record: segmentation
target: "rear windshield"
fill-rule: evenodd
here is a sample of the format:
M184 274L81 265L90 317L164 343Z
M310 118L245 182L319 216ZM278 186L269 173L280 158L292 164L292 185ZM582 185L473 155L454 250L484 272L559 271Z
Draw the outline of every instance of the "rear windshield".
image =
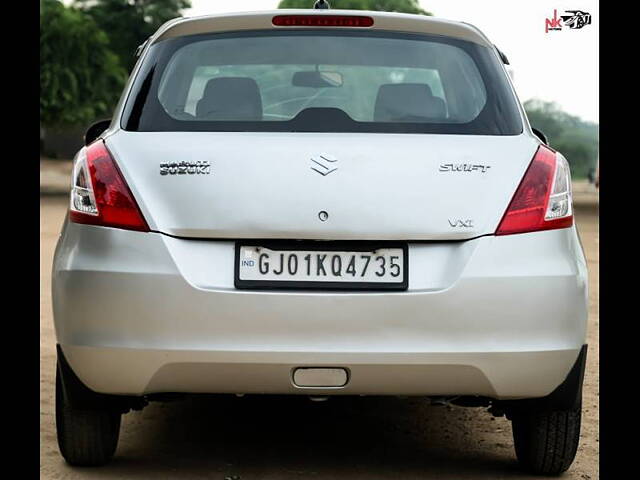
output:
M495 53L488 48L466 41L437 36L398 34L384 32L322 31L263 31L197 35L168 39L152 46L136 79L130 96L125 106L122 128L132 131L267 131L437 133L492 135L514 135L523 132L517 105Z

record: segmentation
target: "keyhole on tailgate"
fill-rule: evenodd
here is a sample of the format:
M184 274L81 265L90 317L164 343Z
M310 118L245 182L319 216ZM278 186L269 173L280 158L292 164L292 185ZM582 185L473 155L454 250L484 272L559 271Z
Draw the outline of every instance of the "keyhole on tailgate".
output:
M325 211L320 211L318 214L319 219L323 222L327 220L329 216L329 214Z

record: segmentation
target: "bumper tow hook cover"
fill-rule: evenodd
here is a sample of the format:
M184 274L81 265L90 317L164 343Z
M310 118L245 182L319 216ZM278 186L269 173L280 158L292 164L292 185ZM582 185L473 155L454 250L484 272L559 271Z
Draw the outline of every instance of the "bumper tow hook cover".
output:
M348 377L346 369L342 368L329 368L307 367L296 368L293 374L293 382L297 387L344 387L348 381Z

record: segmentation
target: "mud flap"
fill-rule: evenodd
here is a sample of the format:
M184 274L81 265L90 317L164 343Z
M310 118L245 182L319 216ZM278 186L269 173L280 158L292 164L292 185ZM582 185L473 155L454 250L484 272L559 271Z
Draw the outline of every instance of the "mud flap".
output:
M564 381L551 393L545 397L519 400L495 401L492 407L498 414L505 413L509 417L519 412L528 411L564 411L580 409L582 404L582 392L588 345L583 345L577 358L572 368Z
M62 393L66 402L73 408L81 410L111 410L122 413L127 413L130 409L138 410L142 409L146 404L145 398L120 395L111 395L94 392L85 385L82 382L72 370L65 357L59 344L56 345L57 353L57 368L62 387Z

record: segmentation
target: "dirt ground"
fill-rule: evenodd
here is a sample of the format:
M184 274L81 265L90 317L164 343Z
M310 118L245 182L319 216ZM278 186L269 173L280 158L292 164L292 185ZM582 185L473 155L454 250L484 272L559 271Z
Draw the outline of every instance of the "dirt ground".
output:
M482 408L442 407L427 406L423 399L371 398L335 398L325 402L311 402L307 398L249 397L214 400L199 398L160 404L153 403L142 411L123 415L120 441L114 461L107 466L95 469L69 468L58 453L55 434L54 403L55 342L50 301L50 269L55 244L67 205L66 197L41 197L41 275L40 362L41 366L40 395L41 443L40 459L41 479L231 479L235 480L272 479L436 479L440 480L487 479L532 479L518 470L512 444L510 423L503 418L495 419ZM588 260L590 281L589 351L583 403L583 422L580 447L574 464L562 478L587 480L598 479L599 434L598 429L599 389L598 298L598 219L595 203L576 206L577 221Z

